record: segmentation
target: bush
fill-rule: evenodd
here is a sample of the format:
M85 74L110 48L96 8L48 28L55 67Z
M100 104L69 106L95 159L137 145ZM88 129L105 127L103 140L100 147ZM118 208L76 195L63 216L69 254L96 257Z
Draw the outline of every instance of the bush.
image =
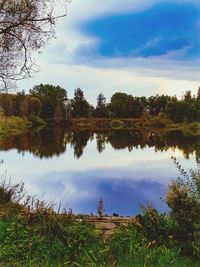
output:
M164 245L171 246L172 242L172 227L170 217L165 214L159 214L157 210L150 206L146 208L143 207L143 210L142 214L137 215L136 218L137 221L136 228L138 224L139 225L138 230L138 232L143 239L150 244L156 246Z
M122 129L124 126L125 125L124 122L118 119L115 119L111 121L110 124L110 125L112 129L117 129L115 130L119 129Z
M200 170L193 171L193 169L187 174L174 157L175 163L180 172L180 176L170 185L166 201L171 210L170 213L170 217L174 224L173 229L173 236L176 241L178 246L182 249L183 252L191 255L192 254L199 258L200 258L200 243L197 238L199 238L200 234L200 179Z
M32 123L33 126L45 126L46 124L46 122L39 117L37 116L35 117L33 117L29 119Z

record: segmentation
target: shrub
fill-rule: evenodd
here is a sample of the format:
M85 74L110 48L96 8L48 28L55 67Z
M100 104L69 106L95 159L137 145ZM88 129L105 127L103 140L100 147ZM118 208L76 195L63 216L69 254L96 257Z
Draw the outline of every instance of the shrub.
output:
M192 243L192 248L194 252L194 256L195 254L200 260L200 224L195 224L194 227L194 241Z
M33 117L29 119L32 123L33 126L45 126L46 124L46 122L44 120L37 116Z
M200 227L199 229L200 221L200 170L192 170L188 173L186 173L177 160L174 158L175 163L180 172L180 176L170 185L166 200L168 205L171 209L170 214L171 219L174 223L173 234L178 246L182 249L183 253L192 254L200 258L200 253L199 255L200 247L200 242L198 242L196 238L200 236Z
M124 122L118 119L113 119L110 123L110 125L112 129L117 129L115 130L119 129L122 129L124 126L125 125Z
M172 232L171 227L172 229L170 217L165 214L159 214L157 210L150 206L146 207L143 207L143 212L140 214L136 216L137 221L136 228L139 224L138 231L141 237L152 245L156 246L165 245L171 245L172 241L172 235L171 237Z

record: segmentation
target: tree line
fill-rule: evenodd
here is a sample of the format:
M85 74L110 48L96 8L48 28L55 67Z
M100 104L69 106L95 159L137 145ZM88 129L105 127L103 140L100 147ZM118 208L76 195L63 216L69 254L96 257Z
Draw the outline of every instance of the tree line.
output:
M57 122L68 119L73 118L141 118L144 114L153 117L163 114L168 118L176 122L189 122L200 121L200 87L196 95L192 95L191 91L187 91L180 100L176 96L158 95L147 97L144 96L138 97L124 93L118 92L113 94L109 102L107 102L105 97L102 93L98 95L97 99L96 106L91 105L86 99L82 90L78 87L74 92L74 96L71 100L67 96L67 92L63 87L46 84L41 84L33 87L27 94L23 91L16 94L4 93L0 93L0 104L1 110L5 116L21 116L30 117L39 116L45 120L54 120Z

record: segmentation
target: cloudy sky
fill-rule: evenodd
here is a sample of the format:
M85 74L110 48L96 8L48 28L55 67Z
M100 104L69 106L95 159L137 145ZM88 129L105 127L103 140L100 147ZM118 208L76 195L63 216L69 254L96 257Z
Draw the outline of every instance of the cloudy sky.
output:
M138 96L144 95L148 96L159 93L181 96L185 90L192 90L195 94L200 84L199 79L200 65L200 0L108 0L73 0L68 5L68 16L59 22L56 29L57 38L51 41L40 54L36 56L37 62L40 67L40 72L36 74L34 78L19 83L19 88L28 90L34 85L40 83L49 83L62 86L67 89L69 97L73 97L74 89L78 87L84 90L86 98L94 104L98 94L103 92L109 102L112 94L117 91L125 92Z

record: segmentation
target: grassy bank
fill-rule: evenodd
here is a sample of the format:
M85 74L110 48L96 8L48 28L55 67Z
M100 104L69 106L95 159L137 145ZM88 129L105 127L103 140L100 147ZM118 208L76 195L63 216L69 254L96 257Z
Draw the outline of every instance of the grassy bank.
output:
M185 134L188 135L200 135L200 122L196 122L188 123L186 122L176 123L168 119L164 116L161 115L156 117L150 118L146 121L145 120L144 127L145 127L153 129L160 129L164 131L180 131Z
M45 125L45 122L41 119L38 117L29 118L29 119L25 117L20 117L12 116L6 117L2 115L0 115L0 137L3 137L9 135L15 134L19 134L24 133L28 129L32 127L36 127L40 125Z
M116 119L100 118L81 118L71 119L70 122L71 125L70 128L77 130L81 129L102 130L102 129L107 130L113 129L114 130L125 129L130 130L139 129L145 130L169 132L172 131L180 131L187 135L200 135L200 122L187 123L183 122L184 123L175 123L167 118L158 116L158 117L143 119L145 118L135 119L129 119L131 118L126 119L120 118Z
M141 119L120 118L113 119L107 118L79 118L62 121L61 127L67 127L73 130L112 130L118 130L122 129L131 130L141 130L161 132L180 131L186 135L193 135L200 136L200 122L186 123L175 123L168 119L167 118L160 116L152 118L139 118ZM47 123L39 117L34 117L30 118L22 117L11 116L7 117L0 115L0 136L4 136L12 134L18 134L22 133L28 129L32 127L44 126L48 124L55 126L56 124L54 120L48 121Z
M137 216L130 222L129 226L121 226L113 235L106 239L103 238L99 230L88 222L88 217L82 216L78 216L65 212L55 212L52 206L30 197L25 198L23 184L13 186L4 182L0 187L0 266L92 266L147 267L186 267L191 266L196 267L200 266L200 174L199 169L188 174L182 169L179 163L174 160L180 171L180 178L176 179L170 186L166 197L166 201L170 209L169 214L161 214L152 207L145 208L143 212Z

